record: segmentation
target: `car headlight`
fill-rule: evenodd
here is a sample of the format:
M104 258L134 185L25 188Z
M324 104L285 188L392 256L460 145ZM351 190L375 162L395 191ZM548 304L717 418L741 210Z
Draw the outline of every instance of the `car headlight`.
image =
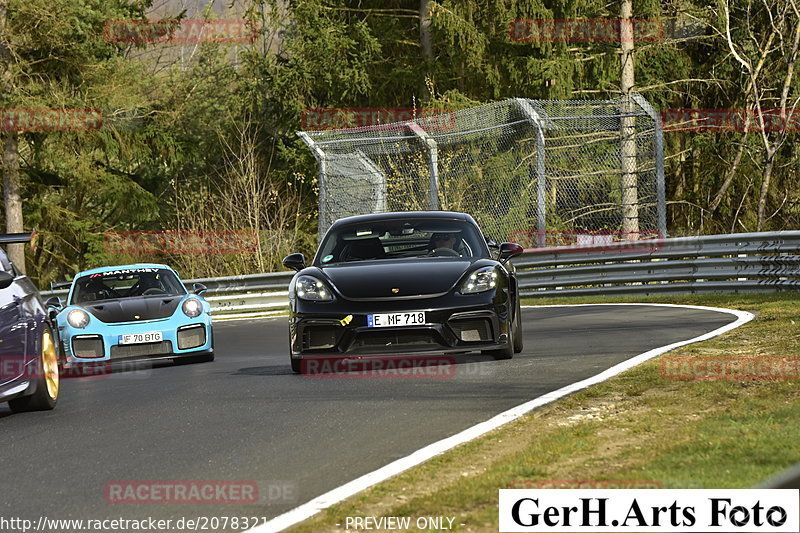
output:
M471 273L463 283L460 289L461 294L470 294L484 292L495 288L498 275L495 266L487 266L478 269Z
M67 318L67 322L73 327L79 329L85 328L88 324L90 320L89 314L81 309L73 309L68 313Z
M198 300L194 298L189 298L184 301L182 305L182 309L185 315L191 318L195 318L201 314L203 308L202 303Z
M333 297L331 292L323 282L316 278L308 275L304 275L297 278L295 285L295 293L297 297L305 300L316 301L331 301Z

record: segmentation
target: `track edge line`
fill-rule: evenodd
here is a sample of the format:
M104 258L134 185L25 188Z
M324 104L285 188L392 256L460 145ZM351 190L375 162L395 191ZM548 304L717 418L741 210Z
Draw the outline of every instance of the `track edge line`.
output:
M607 380L646 361L680 347L713 338L737 328L753 319L754 315L750 312L731 309L703 306L672 304L646 303L614 303L610 304L575 304L531 306L522 306L526 308L595 306L602 305L626 305L674 307L713 311L730 314L738 317L734 321L697 337L656 348L630 358L595 375L538 397L498 414L491 418L468 428L454 435L428 445L406 456L323 494L258 526L251 528L246 532L261 533L278 532L297 524L315 515L321 511L362 491L418 465L459 445L471 441L520 417L535 409L578 391Z

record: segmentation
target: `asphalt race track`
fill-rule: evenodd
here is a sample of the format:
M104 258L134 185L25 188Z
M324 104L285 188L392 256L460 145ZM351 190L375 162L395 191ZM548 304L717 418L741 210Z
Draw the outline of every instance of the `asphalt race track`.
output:
M645 306L590 306L523 309L525 351L507 362L479 355L463 355L453 374L443 379L356 379L329 374L326 378L295 376L288 366L286 317L216 323L216 361L204 364L149 367L107 375L63 380L59 405L53 412L13 414L0 403L0 433L3 442L0 472L0 516L37 520L41 516L58 519L159 518L242 516L274 517L348 481L533 398L591 376L615 364L650 349L699 336L736 320L732 314L692 309ZM257 482L260 488L259 504L108 504L104 491L107 483L128 480L229 480Z

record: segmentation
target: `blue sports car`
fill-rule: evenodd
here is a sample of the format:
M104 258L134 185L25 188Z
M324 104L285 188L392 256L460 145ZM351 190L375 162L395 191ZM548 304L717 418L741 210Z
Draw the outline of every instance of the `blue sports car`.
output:
M103 267L81 272L73 278L66 305L61 304L57 319L61 348L61 363L64 368L75 368L87 363L126 361L141 359L167 359L195 362L210 361L214 359L212 322L209 303L200 296L207 288L201 284L195 284L189 292L174 271L166 265L152 264L135 264L120 266Z
M60 386L57 356L55 328L48 310L33 283L10 262L4 251L0 250L0 402L7 402L13 412L53 409L57 402ZM30 241L31 234L0 234L0 244L24 243Z

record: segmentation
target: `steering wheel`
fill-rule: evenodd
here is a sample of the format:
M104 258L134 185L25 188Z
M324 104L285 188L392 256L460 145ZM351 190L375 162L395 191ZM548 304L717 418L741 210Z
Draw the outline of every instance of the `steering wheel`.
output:
M167 293L163 290L155 287L151 287L143 291L142 295L152 295L165 294Z
M435 256L443 256L460 257L460 254L456 251L450 248L443 247L441 248L436 248L431 251L430 255Z

